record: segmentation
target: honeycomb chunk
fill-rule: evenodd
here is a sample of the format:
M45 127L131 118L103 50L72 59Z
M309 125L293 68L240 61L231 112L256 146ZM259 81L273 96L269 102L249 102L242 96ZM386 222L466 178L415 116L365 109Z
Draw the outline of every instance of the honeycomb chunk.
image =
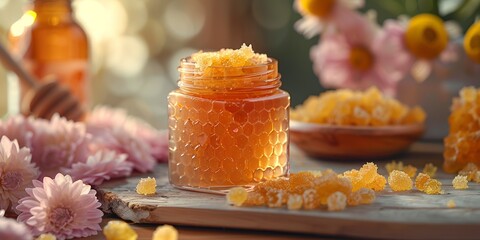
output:
M467 180L469 181L473 181L476 177L476 175L479 169L478 168L476 164L472 163L468 163L463 169L458 172L459 175L466 176Z
M455 208L456 206L456 204L454 200L452 199L447 202L447 207L450 208Z
M393 191L407 191L412 189L413 182L412 181L409 175L402 171L397 170L393 170L390 174L388 178L388 182L390 187Z
M103 230L106 240L136 240L138 236L136 232L132 229L128 223L121 221L116 220L112 220L107 223Z
M427 163L424 167L422 172L425 174L429 175L430 177L434 177L436 173L437 169L437 167L431 163Z
M390 162L392 163L387 163L385 167L388 173L392 172L394 170L398 170L402 171L406 173L412 178L414 178L416 174L417 170L417 168L411 165L404 166L403 162L401 161L397 162L395 161Z
M264 195L258 192L252 191L253 192L248 192L247 198L243 204L242 206L261 206L265 204L266 202Z
M225 68L230 67L234 68L237 67L241 67L254 66L259 64L263 64L267 63L267 56L264 54L259 54L254 52L251 45L244 44L238 49L222 49L218 51L214 52L199 52L192 55L191 57L196 67L203 71L210 67L221 67Z
M424 192L428 194L443 194L442 187L442 183L435 179L428 179L425 184L425 188Z
M298 121L323 124L340 125L369 126L377 126L424 123L426 116L425 112L419 107L410 108L394 99L386 97L374 86L363 92L344 89L324 92L318 96L311 96L302 104L291 110L291 119Z
M153 234L152 240L177 240L178 238L178 231L173 226L169 225L165 225L157 227Z
M455 189L468 189L468 183L467 176L462 175L458 175L452 180L452 184L454 188Z
M329 196L327 200L327 206L329 211L340 211L345 209L346 207L347 202L347 198L343 192L335 192Z
M231 188L228 192L226 196L228 203L236 206L240 206L243 204L244 204L248 197L248 193L245 188L241 187L234 187L236 188Z
M352 205L369 204L373 202L375 198L375 191L372 189L384 189L386 182L384 177L378 174L376 165L372 163L367 163L361 169L348 171L355 174L365 187L361 187L356 191L352 193L352 183L350 178L338 174L330 169L314 172L306 171L291 174L289 178L281 178L264 181L259 183L249 192L242 188L232 188L227 195L227 199L228 203L238 206L267 206L272 208L285 207L291 210L307 209L306 210L325 208L332 210L343 210L346 204Z
M50 233L44 233L46 234L42 234L35 239L36 240L55 240L57 239L56 236Z
M138 194L147 195L152 195L156 193L156 179L154 178L149 177L145 178L141 178L136 187L136 191Z
M303 202L303 198L301 195L295 194L291 194L293 195L289 195L288 199L287 204L288 209L293 210L298 210L302 208Z
M473 87L465 87L460 92L458 97L453 99L449 121L450 130L448 135L444 140L444 144L445 148L444 153L444 160L443 169L449 173L456 173L467 165L467 163L474 163L480 166L480 123L479 118L480 114L480 90Z
M416 178L415 182L415 186L418 190L423 191L425 191L425 185L427 181L431 179L430 176L424 173L419 173Z
M358 170L352 169L354 170L347 171L343 173L343 176L349 179L352 183L352 191L356 191L361 188L369 188L374 190L379 191L383 190L386 184L386 178L381 175L377 172L378 167L373 163L366 163Z

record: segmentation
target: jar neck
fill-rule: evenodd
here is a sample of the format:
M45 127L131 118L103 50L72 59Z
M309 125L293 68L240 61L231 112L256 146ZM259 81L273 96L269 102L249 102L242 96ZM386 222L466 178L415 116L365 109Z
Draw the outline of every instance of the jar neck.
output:
M180 90L190 94L199 95L227 95L231 96L246 95L253 95L257 96L264 95L268 95L279 90L281 83L281 77L278 71L278 64L276 60L270 58L266 64L244 67L210 67L202 71L195 67L195 63L190 60L190 58L182 59L178 69L180 76L178 83Z
M71 0L33 0L31 4L31 8L36 14L36 21L44 24L57 25L61 23L68 23L73 21L72 12Z

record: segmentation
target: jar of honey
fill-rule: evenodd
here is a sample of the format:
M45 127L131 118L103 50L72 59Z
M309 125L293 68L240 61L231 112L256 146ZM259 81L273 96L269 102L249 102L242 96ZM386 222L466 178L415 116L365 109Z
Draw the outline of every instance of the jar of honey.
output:
M289 110L290 98L288 93L279 89L281 84L277 60L264 56L262 61L245 59L244 52L253 53L251 47L243 46L238 50L221 51L213 53L202 53L208 56L198 57L194 56L181 60L179 68L180 75L179 88L168 95L169 127L169 177L171 184L179 188L198 190L221 190L236 186L250 186L258 182L271 179L288 174L289 168L288 160L289 150ZM208 66L199 66L199 62L208 64ZM250 55L255 59L260 55ZM216 54L213 60L209 57Z

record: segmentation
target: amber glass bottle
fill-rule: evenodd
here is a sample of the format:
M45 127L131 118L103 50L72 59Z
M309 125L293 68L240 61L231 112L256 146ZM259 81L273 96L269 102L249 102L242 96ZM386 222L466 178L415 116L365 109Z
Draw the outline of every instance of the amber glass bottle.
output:
M39 81L43 81L47 76L53 76L70 89L73 93L85 106L88 102L88 60L89 54L87 36L80 26L73 18L72 9L70 0L33 0L29 8L20 19L11 26L9 34L10 48L14 55L21 59L26 69L34 75ZM20 100L22 99L27 89L21 82L20 85Z

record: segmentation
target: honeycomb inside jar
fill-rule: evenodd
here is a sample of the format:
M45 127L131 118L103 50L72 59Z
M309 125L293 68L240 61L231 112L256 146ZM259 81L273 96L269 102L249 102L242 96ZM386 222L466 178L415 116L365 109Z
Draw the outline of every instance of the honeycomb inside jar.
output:
M169 172L170 182L177 187L196 187L214 189L229 188L233 186L247 186L263 180L267 180L285 175L288 171L288 132L289 124L288 117L289 97L286 92L279 90L274 94L259 98L214 99L185 95L178 91L172 92L169 96L169 119L170 141Z

